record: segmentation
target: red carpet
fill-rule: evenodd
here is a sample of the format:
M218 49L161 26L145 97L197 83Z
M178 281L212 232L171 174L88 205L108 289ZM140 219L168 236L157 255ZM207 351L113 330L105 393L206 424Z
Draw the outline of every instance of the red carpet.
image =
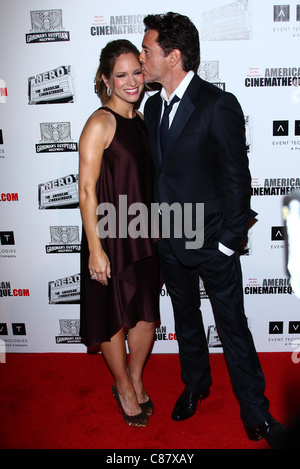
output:
M151 355L145 371L144 384L155 405L155 412L148 427L141 429L131 428L124 424L122 415L118 414L116 402L111 391L113 380L105 364L101 355L71 354L7 354L5 364L0 364L0 400L1 404L0 421L0 449L224 449L262 449L268 447L264 441L252 442L248 440L239 417L239 408L232 391L223 355L211 355L211 363L213 383L210 397L202 403L194 417L184 422L175 422L170 419L173 406L183 388L180 378L179 360L177 355ZM291 353L265 353L259 355L266 379L266 394L271 403L270 411L275 418L286 424L297 414L300 402L300 365L292 362Z

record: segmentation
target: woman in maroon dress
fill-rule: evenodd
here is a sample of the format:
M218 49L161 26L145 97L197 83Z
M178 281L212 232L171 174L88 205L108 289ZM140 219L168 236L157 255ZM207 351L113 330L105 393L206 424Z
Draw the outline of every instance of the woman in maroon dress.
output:
M148 416L154 412L153 404L143 386L142 375L146 359L153 345L155 322L159 320L159 302L160 274L155 244L150 237L137 232L141 225L150 227L149 221L152 198L153 173L152 160L147 135L142 117L134 108L145 86L137 48L127 40L111 41L102 51L99 68L96 75L96 89L104 107L100 108L91 115L83 129L79 144L79 195L83 229L81 253L81 337L88 348L99 346L114 378L113 393L128 425L142 427L148 425ZM137 203L148 210L142 211L145 219L139 218L137 224L130 208ZM128 367L124 332L128 332L128 346L129 356ZM132 236L132 231L124 232L130 222L138 234ZM107 217L107 207L111 218Z

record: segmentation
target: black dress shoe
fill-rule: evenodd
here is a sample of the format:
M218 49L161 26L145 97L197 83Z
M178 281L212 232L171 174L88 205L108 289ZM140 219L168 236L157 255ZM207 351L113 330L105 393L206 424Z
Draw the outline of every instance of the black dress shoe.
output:
M196 410L199 400L200 402L209 396L209 388L200 394L196 393L190 393L184 390L178 399L173 410L172 415L172 419L177 421L181 421L189 418L193 416Z
M286 442L287 435L287 431L285 427L280 423L276 421L272 416L264 422L256 427L249 427L245 426L246 431L249 439L253 441L258 441L263 438L266 440L269 445L273 448L282 448Z

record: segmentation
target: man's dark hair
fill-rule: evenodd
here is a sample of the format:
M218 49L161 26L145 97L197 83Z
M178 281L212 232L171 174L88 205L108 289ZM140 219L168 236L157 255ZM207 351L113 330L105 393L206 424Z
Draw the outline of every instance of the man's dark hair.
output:
M181 51L183 69L187 72L191 70L197 72L200 61L200 53L199 34L197 29L188 17L177 13L169 12L165 14L149 15L144 18L145 31L152 30L156 30L158 33L158 37L157 42L163 50L166 56L173 50L177 49Z

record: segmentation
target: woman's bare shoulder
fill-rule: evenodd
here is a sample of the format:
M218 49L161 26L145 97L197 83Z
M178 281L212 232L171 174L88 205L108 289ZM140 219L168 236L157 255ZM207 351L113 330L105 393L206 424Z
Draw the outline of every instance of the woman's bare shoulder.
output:
M100 108L92 113L88 120L87 119L87 124L93 126L106 128L113 127L116 125L115 117L108 111L102 108Z
M107 148L111 141L115 133L116 129L116 122L115 118L112 113L103 109L98 109L91 114L86 123L82 132L80 141L85 140L85 136L89 141L92 137L96 141L103 142L104 148Z

